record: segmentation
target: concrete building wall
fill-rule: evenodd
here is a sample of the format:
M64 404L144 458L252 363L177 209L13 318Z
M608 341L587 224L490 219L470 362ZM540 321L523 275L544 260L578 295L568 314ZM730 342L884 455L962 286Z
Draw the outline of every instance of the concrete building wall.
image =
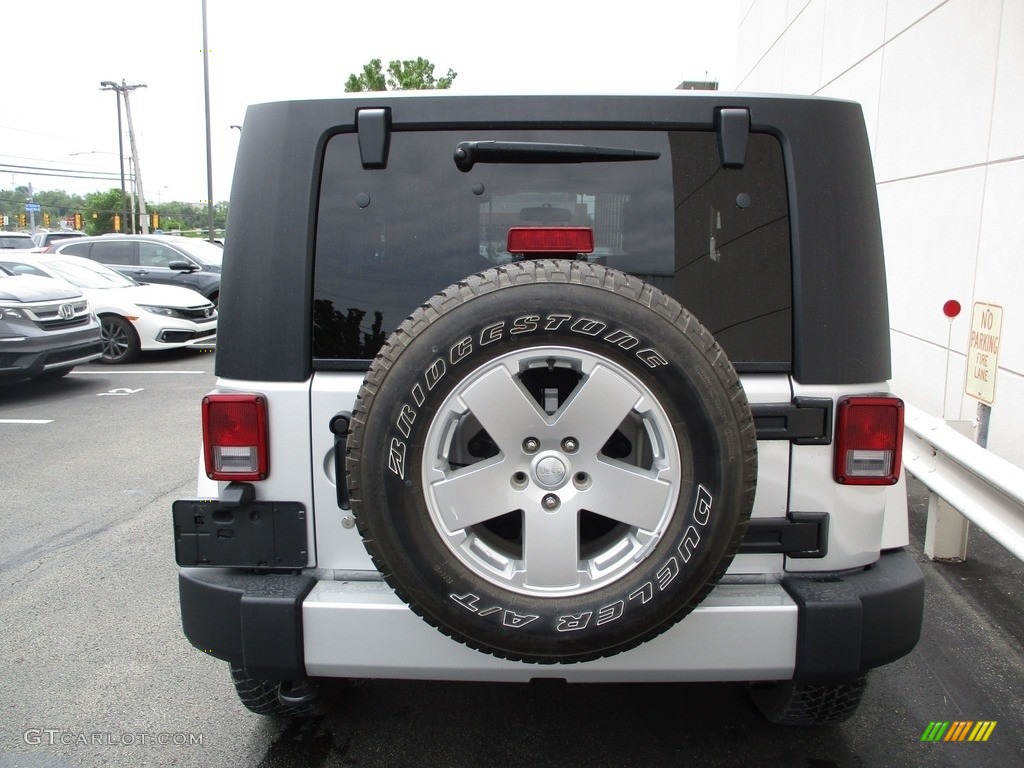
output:
M1016 464L1024 467L1024 0L742 0L739 23L736 91L785 92L851 99L862 103L874 158L888 269L893 350L893 390L910 402L938 417L976 419L977 401L963 394L973 302L1002 305L1003 322L988 448ZM961 316L948 322L941 308L951 298L963 305Z

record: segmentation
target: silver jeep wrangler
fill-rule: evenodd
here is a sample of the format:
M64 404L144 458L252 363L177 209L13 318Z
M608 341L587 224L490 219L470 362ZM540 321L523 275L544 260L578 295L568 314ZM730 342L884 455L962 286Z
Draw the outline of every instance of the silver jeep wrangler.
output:
M598 682L749 681L754 701L771 721L796 724L838 723L856 711L870 670L908 654L920 637L923 577L908 552L908 517L900 468L904 405L888 392L890 358L885 271L871 159L860 106L833 100L688 92L646 97L468 97L378 94L328 101L263 104L248 110L235 175L222 282L216 389L203 399L203 461L197 498L176 501L173 511L183 629L194 646L228 662L241 702L255 713L302 716L322 710L337 678Z

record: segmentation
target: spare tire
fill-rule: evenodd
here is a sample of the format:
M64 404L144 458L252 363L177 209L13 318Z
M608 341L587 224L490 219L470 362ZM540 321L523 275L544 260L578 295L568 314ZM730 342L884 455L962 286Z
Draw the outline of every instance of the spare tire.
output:
M656 288L630 275L579 261L532 261L508 265L469 277L434 296L399 327L374 361L358 395L348 446L347 469L352 507L367 550L389 584L414 611L443 632L472 647L504 658L539 663L577 662L621 652L654 637L685 617L713 588L739 547L751 510L756 482L756 439L752 417L739 378L720 347L690 313Z

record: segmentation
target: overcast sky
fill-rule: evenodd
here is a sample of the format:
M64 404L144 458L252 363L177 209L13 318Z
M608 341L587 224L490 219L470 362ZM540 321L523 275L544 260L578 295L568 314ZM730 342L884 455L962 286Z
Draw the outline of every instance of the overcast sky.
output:
M665 92L686 79L717 79L725 89L734 86L739 0L633 0L591 3L523 0L507 3L343 2L339 0L296 0L274 4L239 0L207 0L214 200L228 199L239 132L229 126L243 124L247 104L281 100L332 98L343 93L345 79L371 59L430 59L438 76L452 69L459 73L451 92L473 93ZM80 194L119 186L117 118L115 94L99 90L103 80L147 85L129 95L145 194L151 208L163 200L205 201L207 194L206 144L203 75L202 0L48 0L42 4L12 0L4 5L4 50L8 74L0 119L0 189L31 183L35 189L63 189ZM54 177L39 168L109 173L112 182ZM124 152L130 156L126 122Z

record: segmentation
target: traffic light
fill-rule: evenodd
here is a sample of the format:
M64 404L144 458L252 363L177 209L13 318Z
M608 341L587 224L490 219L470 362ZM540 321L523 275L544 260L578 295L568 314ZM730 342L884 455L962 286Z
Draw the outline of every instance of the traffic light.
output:
M43 226L49 228L51 219L49 212L44 212L43 215Z
M151 215L151 222L150 229L155 231L155 230L159 229L160 225L159 213L154 211Z
M118 214L114 214L113 220L114 230L116 232L121 232L121 216Z
M26 214L21 213L18 215L19 227L23 228L27 226Z
M83 226L82 215L81 213L74 213L74 230L78 231L82 230Z

